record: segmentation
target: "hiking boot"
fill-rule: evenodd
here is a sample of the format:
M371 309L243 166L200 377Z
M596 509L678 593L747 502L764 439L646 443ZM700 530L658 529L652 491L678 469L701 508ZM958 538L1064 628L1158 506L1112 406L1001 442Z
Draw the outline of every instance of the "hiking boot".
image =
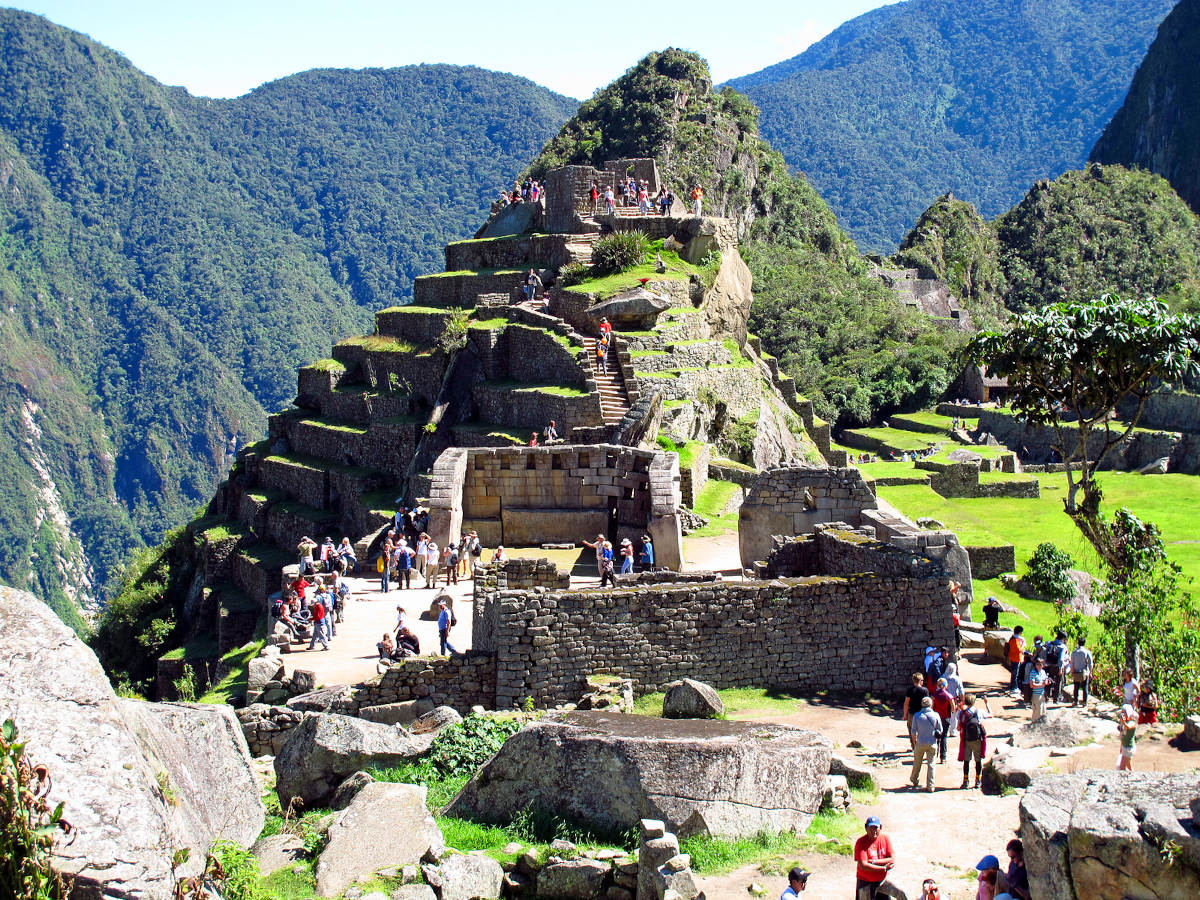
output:
M929 786L925 788L926 792L931 793L935 792L935 788L933 786Z
M969 786L968 778L964 777L961 784L960 789L967 789Z
M978 790L981 786L981 782L979 778L977 777L974 782L974 788Z

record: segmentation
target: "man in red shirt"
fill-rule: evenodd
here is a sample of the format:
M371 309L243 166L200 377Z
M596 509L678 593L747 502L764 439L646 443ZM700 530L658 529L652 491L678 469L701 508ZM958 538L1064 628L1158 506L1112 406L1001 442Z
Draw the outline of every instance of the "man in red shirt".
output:
M942 731L938 738L939 762L944 764L946 760L946 752L947 736L954 703L954 699L947 689L947 682L945 678L938 678L937 687L931 694L933 709L942 721Z
M889 838L881 833L881 821L877 816L871 816L866 821L866 833L855 842L854 855L857 865L856 900L876 900L878 888L894 865L893 851Z
M326 630L328 626L326 609L319 596L310 608L313 624L313 633L308 650L314 650L317 642L322 643L322 650L329 651L328 636Z

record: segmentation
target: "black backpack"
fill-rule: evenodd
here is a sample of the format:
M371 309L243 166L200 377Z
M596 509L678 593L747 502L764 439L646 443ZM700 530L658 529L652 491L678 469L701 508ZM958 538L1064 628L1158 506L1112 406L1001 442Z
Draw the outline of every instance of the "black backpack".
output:
M967 742L975 742L982 741L985 732L978 714L974 709L966 713L963 729L964 737Z

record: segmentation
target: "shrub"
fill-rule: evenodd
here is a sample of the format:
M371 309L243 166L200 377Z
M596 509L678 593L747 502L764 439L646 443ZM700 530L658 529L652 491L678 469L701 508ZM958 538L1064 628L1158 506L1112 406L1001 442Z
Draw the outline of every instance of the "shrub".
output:
M611 234L597 240L593 246L593 265L598 273L616 273L628 270L644 263L650 251L650 243L646 235L641 230Z
M70 833L72 827L62 817L63 803L52 810L46 800L51 787L50 775L45 766L34 765L25 754L25 744L17 741L18 729L10 718L0 728L0 896L26 898L30 900L58 900L68 895L64 880L50 867L54 832Z
M569 287L577 285L581 283L587 278L588 272L588 267L581 263L577 262L570 262L560 270L558 278L559 283L564 287Z
M1048 542L1042 542L1028 561L1028 572L1026 579L1032 588L1048 600L1058 604L1070 603L1074 596L1074 584L1067 573L1074 561L1070 555Z

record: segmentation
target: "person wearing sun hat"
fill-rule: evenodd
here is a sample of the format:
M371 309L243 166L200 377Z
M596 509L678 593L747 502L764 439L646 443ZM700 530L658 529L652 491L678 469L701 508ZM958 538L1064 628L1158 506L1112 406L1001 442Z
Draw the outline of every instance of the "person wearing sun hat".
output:
M999 874L1000 863L997 856L990 854L983 857L975 867L979 873L977 879L978 885L977 889L976 900L996 900L997 890L997 881Z
M633 561L634 553L632 541L628 538L623 538L620 543L620 553L622 560L620 574L624 575L633 573Z
M879 888L894 865L894 852L889 838L882 833L881 820L876 816L870 816L865 823L865 834L858 838L854 846L854 856L856 863L856 900L875 900L883 895L878 893Z

